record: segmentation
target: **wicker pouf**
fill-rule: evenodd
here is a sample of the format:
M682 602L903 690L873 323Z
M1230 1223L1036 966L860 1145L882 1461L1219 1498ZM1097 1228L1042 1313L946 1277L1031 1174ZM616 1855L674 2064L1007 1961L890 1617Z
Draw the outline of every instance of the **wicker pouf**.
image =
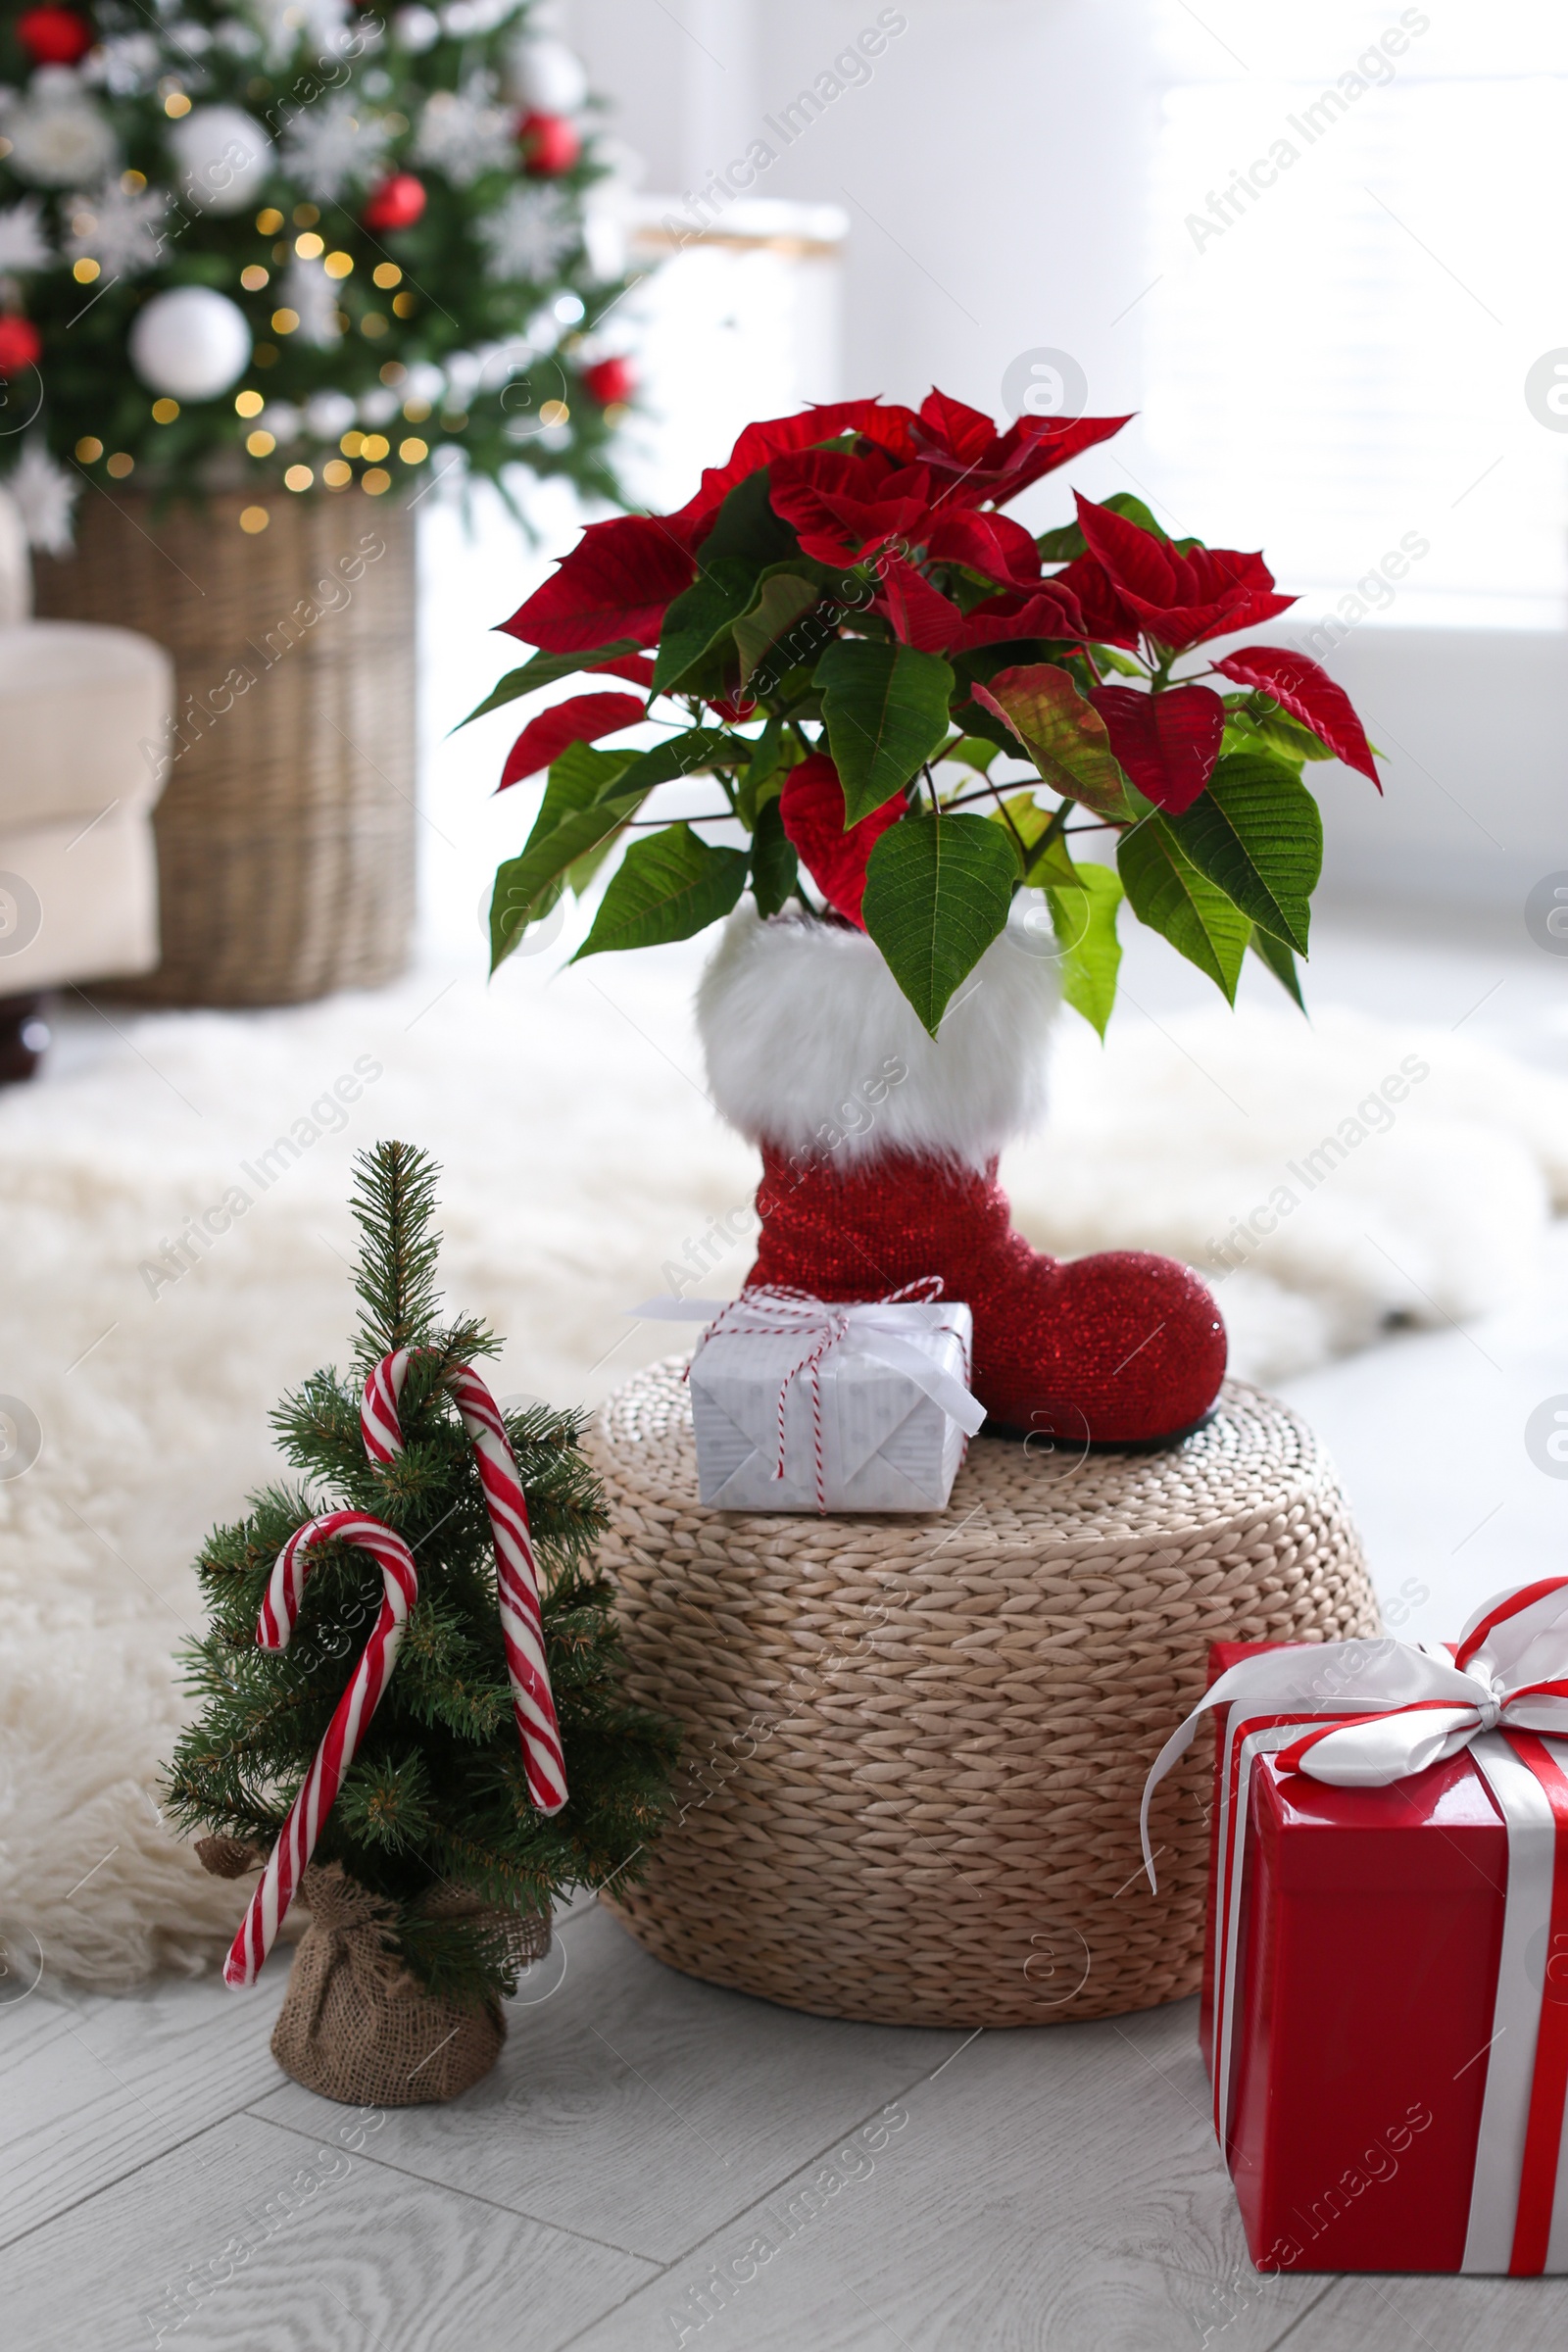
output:
M645 1881L608 1900L647 1949L684 1972L821 2015L965 2029L1086 2019L1154 2005L1195 1989L1200 1967L1212 1740L1202 1736L1155 1799L1159 1897L1141 1876L1137 1818L1145 1772L1168 1734L1202 1692L1208 1644L1216 1638L1335 1640L1377 1631L1378 1607L1334 1472L1301 1420L1259 1391L1230 1382L1211 1425L1169 1451L1064 1459L977 1440L942 1517L748 1516L700 1505L688 1399L679 1359L643 1371L605 1405L592 1443L612 1505L604 1564L618 1584L632 1692L682 1722L689 1783Z
M414 515L394 501L350 492L317 497L215 489L204 505L161 505L148 491L83 497L74 553L35 562L37 609L42 616L117 623L142 630L171 650L177 673L174 753L155 818L163 955L158 970L118 984L115 993L161 1004L280 1004L386 982L405 967L413 938L416 818ZM263 507L270 516L262 532L240 527Z

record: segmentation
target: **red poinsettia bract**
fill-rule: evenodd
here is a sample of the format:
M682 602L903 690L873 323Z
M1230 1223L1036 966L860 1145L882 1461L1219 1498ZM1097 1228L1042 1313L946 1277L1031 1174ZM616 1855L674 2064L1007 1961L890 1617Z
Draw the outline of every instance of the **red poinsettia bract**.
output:
M1267 620L1289 609L1298 600L1275 594L1273 577L1259 553L1194 547L1184 554L1131 520L1079 495L1076 500L1079 523L1089 552L1062 574L1085 607L1091 589L1090 564L1097 565L1109 595L1109 608L1119 607L1124 619L1123 634L1106 634L1105 642L1126 644L1128 622L1169 652L1181 652L1208 639Z
M507 633L550 653L586 652L627 637L642 645L657 644L667 605L691 583L695 567L690 553L661 519L631 515L591 524L552 577L500 627Z
M773 510L800 531L804 553L829 563L869 560L894 543L925 548L933 561L957 564L996 580L1000 589L1023 590L1039 582L1040 561L1027 532L1010 518L975 510L996 506L1120 428L1128 418L1021 419L1000 435L990 418L935 391L917 412L872 399L831 403L746 427L724 466L705 470L698 491L684 507L665 516L627 516L591 524L552 577L503 625L505 631L549 653L586 652L620 636L655 645L666 608L696 578L697 556L728 493L760 468L769 466ZM1070 612L1075 589L1045 582L1062 612ZM857 450L820 447L848 435L858 436ZM1075 626L1051 631L1061 636L1079 634Z
M863 930L861 910L868 859L878 838L905 813L904 795L894 795L884 806L845 830L846 804L836 764L827 754L812 754L793 768L785 779L780 798L780 814L786 836L830 905Z
M1381 792L1373 752L1349 698L1315 661L1289 649L1263 645L1242 648L1216 660L1213 667L1234 682L1268 693L1287 712L1314 733L1343 762L1368 777Z
M1088 697L1104 722L1114 756L1129 778L1147 800L1175 815L1188 808L1205 788L1219 756L1227 714L1220 697L1202 684L1187 683L1153 693L1118 686L1101 686Z
M509 753L498 790L504 790L548 766L574 743L592 743L643 721L647 714L646 705L638 697L607 692L573 696L548 707L524 727Z
M1042 580L1029 592L1012 591L985 601L965 614L911 564L894 560L883 566L881 592L871 608L888 619L898 639L919 650L949 655L994 644L1044 638L1063 642L1082 642L1089 634L1074 597L1057 579Z

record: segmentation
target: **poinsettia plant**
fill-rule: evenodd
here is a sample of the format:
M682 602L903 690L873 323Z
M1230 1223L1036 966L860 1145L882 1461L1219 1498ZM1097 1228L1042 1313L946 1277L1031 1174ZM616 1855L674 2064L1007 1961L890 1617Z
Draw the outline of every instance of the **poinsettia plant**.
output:
M1297 957L1305 954L1323 829L1302 766L1337 758L1377 783L1373 752L1347 695L1314 661L1275 644L1207 650L1288 609L1260 556L1171 538L1136 497L1076 501L1076 519L1037 537L1002 510L1031 484L1120 429L1129 418L1021 419L1002 433L984 415L934 391L918 412L870 399L752 425L678 514L599 521L503 628L535 650L471 717L578 672L622 681L554 703L527 722L507 759L502 789L549 772L523 852L499 867L491 907L493 969L568 891L581 894L623 843L578 956L687 938L729 911L749 887L763 916L785 908L866 930L930 1033L1025 889L1043 892L1066 997L1102 1034L1115 997L1121 901L1233 998L1250 948L1300 1003ZM711 783L710 812L660 812L693 775ZM609 742L651 720L668 730L652 748ZM1085 837L1114 847L1114 863L1085 855Z

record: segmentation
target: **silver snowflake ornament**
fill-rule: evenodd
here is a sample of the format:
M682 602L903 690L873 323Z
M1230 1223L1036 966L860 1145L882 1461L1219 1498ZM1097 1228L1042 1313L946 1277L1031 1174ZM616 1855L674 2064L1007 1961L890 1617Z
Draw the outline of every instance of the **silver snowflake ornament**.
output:
M72 514L80 485L51 457L42 441L30 439L4 481L20 513L29 545L52 555L68 555L73 545Z
M23 273L47 267L54 259L44 228L38 200L30 198L0 211L0 273Z
M498 102L494 77L483 73L470 75L461 91L434 91L421 111L415 152L416 162L439 170L455 186L467 187L485 172L514 166L516 159L515 124L513 113Z
M394 133L385 121L361 111L361 103L346 94L301 109L290 123L283 140L284 169L318 200L332 202L348 188L365 185L376 174L381 158Z
M581 243L581 225L572 205L563 191L554 188L520 186L513 189L494 212L475 222L476 232L486 249L486 274L497 280L538 283L550 279Z
M95 259L108 276L133 275L154 267L162 257L170 200L166 191L126 189L119 180L109 179L94 192L72 195L64 205L72 231L65 250L71 259Z

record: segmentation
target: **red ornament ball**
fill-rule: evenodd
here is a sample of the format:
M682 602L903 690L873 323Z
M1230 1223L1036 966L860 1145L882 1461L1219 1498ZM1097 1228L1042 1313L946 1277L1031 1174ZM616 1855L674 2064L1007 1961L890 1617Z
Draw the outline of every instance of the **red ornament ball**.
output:
M42 340L37 328L31 321L18 315L0 316L0 376L10 376L37 364L42 353Z
M581 139L573 122L564 116L530 111L521 117L517 128L517 137L522 151L524 171L535 176L557 176L571 170L581 156Z
M73 9L55 5L42 5L26 11L18 21L16 30L19 41L35 65L74 66L93 45L94 35L86 20Z
M412 227L422 215L427 202L424 184L414 174L400 172L387 177L372 190L366 204L362 217L365 225L373 231L391 231Z
M638 388L635 373L627 359L617 356L604 359L583 369L583 383L590 396L600 405L606 407L629 402Z

